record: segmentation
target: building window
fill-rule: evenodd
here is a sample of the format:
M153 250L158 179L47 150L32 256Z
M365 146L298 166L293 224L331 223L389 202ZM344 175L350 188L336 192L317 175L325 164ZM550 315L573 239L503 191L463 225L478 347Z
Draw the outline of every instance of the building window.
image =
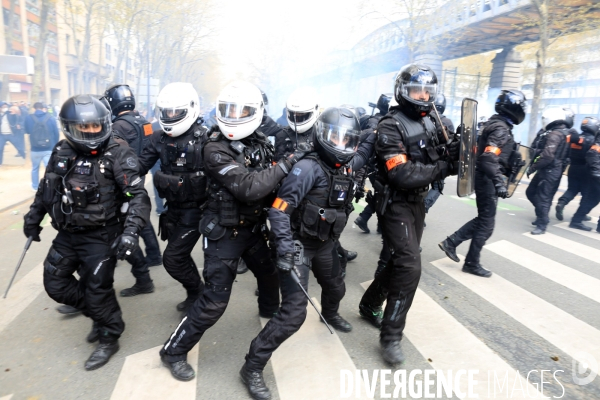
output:
M106 58L107 60L111 60L111 46L109 44L105 44L105 50Z
M49 61L48 62L49 75L54 78L60 79L60 72L59 65L57 62Z
M69 54L70 54L70 35L67 34L66 37L66 41L65 39L66 45L66 53Z

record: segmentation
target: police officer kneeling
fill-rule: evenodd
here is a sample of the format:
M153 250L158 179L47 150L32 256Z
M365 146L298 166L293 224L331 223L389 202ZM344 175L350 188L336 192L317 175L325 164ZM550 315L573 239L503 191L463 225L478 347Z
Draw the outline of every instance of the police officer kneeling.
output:
M40 224L47 212L52 218L52 225L58 233L44 262L44 286L49 296L56 301L77 308L94 321L94 326L88 338L90 342L99 340L99 344L85 364L87 370L96 369L104 365L119 348L118 340L125 327L113 287L113 276L117 258L122 259L128 256L137 248L139 233L149 219L150 201L138 173L135 153L125 144L118 143L111 137L111 114L100 101L88 95L78 95L67 100L63 105L59 116L66 139L59 142L55 147L34 201L24 219L24 234L39 242ZM124 214L120 211L127 205L129 210ZM76 270L80 278L79 282L73 275Z

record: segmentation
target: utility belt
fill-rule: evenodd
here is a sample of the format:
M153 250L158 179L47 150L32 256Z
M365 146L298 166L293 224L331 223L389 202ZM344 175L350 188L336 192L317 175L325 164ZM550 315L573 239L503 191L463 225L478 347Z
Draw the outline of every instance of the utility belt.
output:
M170 207L178 209L192 209L201 208L204 203L200 202L193 201L191 202L167 202L167 207Z
M260 222L264 222L265 218L263 210L263 202L252 204L242 203L238 200L225 188L214 185L211 188L212 194L211 195L212 199L208 206L209 210L219 216L219 224L224 227L235 227L240 226L247 227L251 227Z
M398 189L394 190L387 184L385 184L379 180L375 180L373 186L376 192L375 199L375 210L379 216L385 215L387 206L393 202L400 201L404 201L414 203L422 202L429 190L429 185L424 187L413 189Z
M207 188L208 180L203 171L198 171L186 173L177 173L173 175L165 173L162 171L157 171L154 175L153 181L154 185L157 190L160 197L165 199L170 203L182 203L182 204L202 201L207 195Z
M324 208L308 202L293 213L297 213L296 217L292 219L294 228L302 238L308 238L317 239L324 241L330 238L334 239L338 239L346 225L348 219L346 212L345 207L335 208Z
M224 226L221 222L219 214L208 212L202 218L199 225L199 232L206 238L210 240L221 240L229 230L230 234L229 240L235 240L238 234L238 230L242 228L246 229L250 229L253 234L262 234L267 243L269 240L269 230L264 220L254 222L250 222L247 220L240 221L239 225L234 227L232 226Z
M397 201L404 201L417 203L423 201L427 194L429 190L429 186L419 188L406 190L402 189L393 191L391 198L392 202Z
M70 233L77 233L93 231L105 227L114 226L122 223L122 219L118 217L114 217L100 225L88 226L84 226L67 224L66 226L60 228L60 230L66 231Z

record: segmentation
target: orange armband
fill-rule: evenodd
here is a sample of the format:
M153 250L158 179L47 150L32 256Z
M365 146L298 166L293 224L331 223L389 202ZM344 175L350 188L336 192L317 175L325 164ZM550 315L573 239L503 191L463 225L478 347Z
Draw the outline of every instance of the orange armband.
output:
M407 162L407 158L406 154L399 154L395 156L386 161L386 167L388 171L401 164L403 164Z
M487 146L484 150L484 152L494 153L495 155L499 156L501 153L501 149L497 147L493 146Z

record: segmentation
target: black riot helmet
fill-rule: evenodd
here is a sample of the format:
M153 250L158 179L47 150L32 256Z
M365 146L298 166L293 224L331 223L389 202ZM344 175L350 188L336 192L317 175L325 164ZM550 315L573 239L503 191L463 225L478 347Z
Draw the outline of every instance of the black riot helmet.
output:
M377 102L376 106L380 113L384 115L388 113L389 109L389 105L393 95L392 93L383 93L385 94L381 94Z
M439 114L443 114L445 112L446 106L446 100L445 96L441 93L438 93L434 102L434 105Z
M104 96L103 95L91 94L91 96L97 99L105 106L108 111L112 113L112 110L107 98Z
M130 111L134 110L136 105L135 98L131 89L127 84L117 84L110 87L106 90L104 94L108 101L110 105L113 114L116 116L123 111Z
M495 103L495 111L499 114L508 117L516 125L520 124L524 120L526 111L526 97L520 90L502 90Z
M352 111L345 108L337 108L333 107L325 110L318 118L315 124L315 149L321 159L327 164L332 167L337 168L349 162L355 154L358 147L360 135L360 127L359 122L356 116Z
M423 117L428 114L431 110L436 97L438 80L436 75L431 68L425 65L413 64L409 64L401 69L396 78L395 85L395 98L407 116L416 119Z
M596 135L600 132L600 122L597 118L593 117L585 117L582 122L581 124L581 128L582 132L585 132L591 134L595 136Z
M65 137L71 146L77 151L87 155L97 155L107 144L112 132L111 119L111 113L100 100L90 95L77 95L70 98L63 104L59 117Z

